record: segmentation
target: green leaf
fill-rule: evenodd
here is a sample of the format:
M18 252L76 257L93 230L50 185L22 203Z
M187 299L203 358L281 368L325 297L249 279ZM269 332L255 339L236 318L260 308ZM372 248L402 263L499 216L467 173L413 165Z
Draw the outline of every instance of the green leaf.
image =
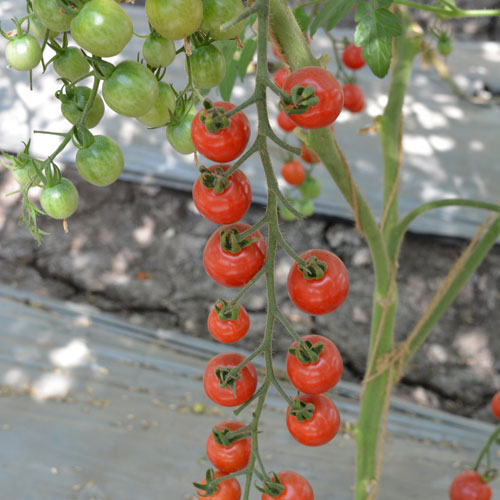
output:
M296 20L302 32L306 32L308 28L309 24L311 20L310 16L308 15L302 7L297 7L293 12Z
M392 39L388 38L376 38L365 44L362 50L363 57L372 71L377 77L382 78L388 73L392 57Z
M218 87L222 98L226 101L230 101L231 94L236 80L237 74L238 60L234 58L237 47L236 42L233 40L220 42L219 46L223 53L226 60L226 74L224 79Z
M375 14L376 28L380 36L390 36L394 37L402 35L402 28L400 23L398 17L387 9L383 8L375 9Z
M238 73L241 81L243 81L245 77L249 65L252 61L257 47L257 41L253 39L248 39L245 43L245 45L240 54L238 62Z
M384 8L388 8L392 5L393 1L394 0L378 0L377 2L379 7Z
M357 0L329 0L321 9L311 24L310 31L312 36L320 26L326 26L327 30L331 30L340 20L350 12L356 1Z

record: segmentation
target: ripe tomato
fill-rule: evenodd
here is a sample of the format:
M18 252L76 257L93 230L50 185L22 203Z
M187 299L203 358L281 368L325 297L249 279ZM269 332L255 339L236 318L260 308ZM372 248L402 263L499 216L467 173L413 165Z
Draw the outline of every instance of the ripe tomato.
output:
M203 6L201 0L146 0L145 7L148 20L156 31L167 40L175 40L184 38L193 33L199 28L203 14Z
M121 7L113 0L89 0L72 21L70 26L71 34L76 43L89 52L100 57L110 57L119 54L131 39L133 32L133 27L132 22L125 10Z
M204 217L217 224L228 224L236 222L244 216L251 204L252 194L250 183L247 177L241 169L237 169L228 179L229 185L220 193L216 193L213 188L205 187L202 183L202 179L206 174L201 174L194 183L192 192L194 204L198 210ZM209 168L210 171L220 175L231 167L231 165L214 165Z
M214 45L206 45L194 49L190 58L191 67L193 82L198 88L207 89L217 86L224 79L226 72L226 63L225 58L221 50ZM187 59L186 61L186 73L187 71Z
M240 34L245 24L244 20L225 31L220 30L221 25L233 19L243 12L244 8L243 3L239 0L203 0L203 16L200 27L202 31L208 34L215 40L224 40L234 38Z
M73 124L77 123L81 116L86 104L90 97L91 91L90 87L81 86L73 87L73 97L71 101L61 103L61 112L65 118ZM88 128L93 128L99 123L104 113L104 104L100 96L96 95L94 102L85 118L84 125Z
M309 446L319 446L327 443L333 439L339 430L340 424L340 415L334 403L326 396L322 394L314 394L310 395L301 393L299 397L302 402L307 403L312 403L315 407L312 418L304 421L299 421L298 418L290 414L290 406L287 411L286 421L289 432L299 443Z
M285 67L282 67L275 72L273 78L274 83L280 88L283 88L283 85L285 81L290 75L291 73L289 69Z
M308 176L305 180L300 186L300 190L303 196L307 199L312 199L318 197L321 192L321 184L315 177Z
M288 376L292 384L300 391L307 394L320 394L328 391L336 385L342 376L343 364L341 356L335 344L327 338L319 335L312 334L302 337L302 341L309 341L314 345L320 342L324 345L317 361L305 364L301 363L297 357L289 352L287 353L286 362L286 367ZM291 348L297 348L297 341L292 343Z
M344 98L344 108L345 108L354 113L362 112L365 104L362 89L357 85L348 83L343 86Z
M117 180L123 171L124 165L124 157L122 152L118 145L111 139L102 135L96 135L92 144L86 148L81 149L77 152L76 159L76 165L79 172L86 181L97 186L106 186L111 184Z
M313 150L309 148L304 144L302 144L301 147L301 157L306 163L313 164L320 162L319 158Z
M281 129L285 131L285 132L289 132L293 131L296 127L296 125L289 117L286 113L286 112L282 110L278 115L277 118L277 122Z
M214 356L208 363L205 369L203 379L203 384L206 395L214 402L222 406L229 407L238 406L247 401L254 394L257 384L257 374L254 365L250 362L243 367L239 372L240 378L235 381L234 388L234 393L229 385L223 388L220 387L220 382L215 373L215 369L220 367L232 369L240 364L246 357L238 353L226 352Z
M249 329L250 323L248 314L244 307L238 304L239 308L236 319L229 319L221 320L215 306L211 308L207 322L208 330L215 339L223 343L233 343L238 341L245 336Z
M104 81L102 89L102 93L104 100L109 107L116 112L124 116L137 117L144 115L152 108L158 97L159 91L158 81L150 70L146 67L135 61L128 60L118 64L109 78Z
M230 126L215 133L210 133L200 119L200 115L205 113L204 108L198 112L192 123L191 130L191 137L196 150L209 159L216 162L225 163L230 162L242 154L250 138L250 125L246 116L243 112L239 112L229 118ZM232 110L235 106L228 102L215 102L212 107L216 108L220 107L227 111Z
M286 470L277 473L277 475L281 483L285 488L283 492L277 497L272 497L266 494L262 494L261 500L314 500L314 492L309 482L302 476L292 471Z
M319 103L310 107L304 114L292 114L288 116L300 127L308 129L313 129L327 126L334 122L342 110L343 98L342 88L334 76L326 70L318 67L303 67L293 72L286 80L283 87L284 92L291 93L292 87L299 86L305 87L312 85L315 89L315 95L319 98Z
M147 38L145 40L142 47L142 53L146 63L154 68L169 66L175 58L176 54L176 50L174 42L166 39L157 34L151 35Z
M209 496L204 496L205 491L198 490L199 495L198 496L198 500L240 500L241 496L241 488L239 483L236 478L231 478L218 483L218 488L217 492ZM223 477L227 474L220 471L216 471L215 474L216 478ZM207 483L205 477L199 484L203 484Z
M33 35L24 35L8 42L5 53L6 58L10 66L19 71L28 71L33 69L40 63L42 56L42 52L38 41Z
M488 483L483 482L480 474L474 470L467 470L458 474L454 479L450 486L449 493L450 500L490 500L492 493L491 488Z
M203 255L203 263L206 271L212 279L221 285L228 287L241 287L248 283L263 266L266 258L267 246L264 240L256 241L245 247L236 253L232 253L223 249L221 245L221 238L220 234L222 230L235 229L239 234L251 228L248 224L239 222L218 228L211 236L207 242ZM262 238L261 232L256 231L249 238Z
M43 209L50 217L57 219L65 219L71 216L77 209L79 200L78 193L73 183L69 180L65 178L61 178L60 182L52 186L47 186L43 188L40 197L40 202Z
M176 104L176 96L172 86L161 81L158 82L159 94L152 108L145 114L137 118L140 122L149 127L159 127L164 125L170 121L171 113L175 112Z
M73 18L63 12L58 4L57 0L33 0L32 4L33 6L33 10L36 16L46 28L58 32L66 31L69 30L71 22Z
M166 128L166 137L172 147L178 152L182 154L190 154L195 152L196 150L191 137L191 128L193 120L196 114L196 110L194 105L189 112L183 117L180 120L169 123Z
M366 63L362 55L362 48L352 44L346 46L343 52L342 56L342 60L345 65L349 68L355 70L362 68Z
M287 283L289 296L294 305L306 313L315 315L326 314L338 308L344 301L347 296L349 289L349 280L347 271L342 261L334 254L328 251L320 249L312 249L300 254L301 258L305 260L312 256L316 257L327 264L327 268L321 278L310 279L306 279L298 267L298 263L295 261L290 270Z
M236 472L243 469L247 466L251 453L251 437L240 439L229 446L225 446L216 442L213 434L211 431L206 443L206 453L209 460L216 468L225 473L229 473ZM237 421L225 421L216 425L214 429L226 429L233 431L243 428L245 425Z
M282 164L281 171L282 176L285 180L287 182L292 185L300 185L304 181L306 174L304 167L298 160L291 160L293 161L286 162Z
M493 397L491 401L491 408L494 415L499 419L500 419L500 391L498 391Z
M89 72L90 66L80 50L76 47L66 47L62 53L57 55L53 62L54 70L63 78L73 81L78 79Z

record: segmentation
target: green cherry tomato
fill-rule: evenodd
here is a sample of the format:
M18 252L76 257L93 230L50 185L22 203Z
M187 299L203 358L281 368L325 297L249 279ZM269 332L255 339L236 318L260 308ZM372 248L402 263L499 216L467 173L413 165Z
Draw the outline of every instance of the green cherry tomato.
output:
M37 174L32 161L30 159L25 165L19 168L16 168L12 170L13 175L16 181L23 187L27 185L31 180L36 178Z
M64 117L74 125L79 120L92 91L89 87L81 86L74 87L74 98L69 102L61 104L61 111ZM85 119L84 125L88 128L93 128L99 123L104 113L104 104L100 96L96 95L94 102Z
M66 31L70 28L72 17L62 12L57 0L33 0L33 11L37 17L45 27L51 30L59 32Z
M29 28L31 33L37 38L44 41L47 30L47 27L33 14L30 18L30 23ZM49 30L49 34L48 38L51 39L57 37L60 32Z
M152 72L146 67L135 61L124 61L117 65L110 77L104 81L102 89L103 98L107 105L116 112L124 116L137 117L144 115L152 108L159 94L159 89L158 82Z
M310 200L301 200L298 208L301 213L306 217L307 217L311 216L314 212L314 203Z
M79 198L78 193L73 183L69 180L65 178L61 178L60 182L53 186L47 186L43 188L40 197L40 202L43 209L50 217L57 219L65 219L71 216L77 209Z
M145 8L148 19L155 30L166 39L171 40L175 40L182 39L195 32L200 26L203 14L203 6L201 0L146 0Z
M80 50L76 47L66 47L61 54L57 55L53 62L54 70L63 78L73 81L80 78L89 72L90 66Z
M73 38L82 48L95 55L101 57L110 57L119 54L131 39L133 32L133 25L127 13L113 0L90 0L90 2L86 3L78 14L71 22L71 34Z
M305 199L312 199L318 197L321 192L321 184L316 178L308 176L305 180L300 186L300 190Z
M441 36L440 36L438 40L437 47L438 52L443 56L445 57L449 55L452 51L453 49L453 43L451 39L446 35L445 34Z
M6 49L6 58L9 64L15 69L21 71L28 71L33 69L40 63L42 55L41 49L38 40L31 35L25 35L8 42Z
M222 40L234 38L240 34L244 26L244 21L239 23L227 30L221 31L220 26L241 14L245 8L240 0L203 0L203 17L200 28L204 32L208 34L216 40Z
M159 94L152 108L145 114L137 118L140 122L149 127L159 127L164 125L170 121L171 115L175 110L176 106L176 96L172 87L164 82L159 82Z
M192 54L189 59L191 67L193 82L198 88L207 89L217 86L224 78L226 71L226 64L224 56L220 49L213 45L206 45L193 50ZM186 61L186 73L187 71L187 59Z
M176 51L174 42L157 35L152 35L145 39L142 49L143 56L147 64L153 68L169 66L174 60L176 55Z
M76 165L82 177L91 184L98 186L108 186L117 180L122 172L124 167L124 157L122 152L118 145L108 137L100 135L96 135L92 144L86 148L80 149L76 156Z
M292 206L306 217L312 215L314 211L314 205L312 201L308 200L302 200L293 198L288 200ZM281 204L280 209L280 216L286 221L292 221L298 219L288 208Z
M193 120L196 115L196 109L193 107L181 120L169 124L166 128L166 135L169 142L176 151L182 154L189 154L194 153L196 149L191 138L191 125Z

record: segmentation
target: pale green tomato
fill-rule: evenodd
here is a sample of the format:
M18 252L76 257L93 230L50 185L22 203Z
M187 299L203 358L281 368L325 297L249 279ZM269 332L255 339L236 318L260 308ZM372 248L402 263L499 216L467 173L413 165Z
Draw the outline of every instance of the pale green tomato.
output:
M67 31L69 28L73 18L65 13L61 12L61 9L56 0L33 0L33 9L36 16L46 28L58 32Z
M159 127L164 125L170 121L171 115L175 110L176 106L176 96L171 86L163 82L159 82L159 95L152 108L144 115L137 118L140 122L149 127Z
M77 80L89 72L90 66L80 50L76 47L68 47L54 59L53 64L54 69L58 74L60 76L71 81Z
M65 219L71 216L77 209L79 198L77 190L72 182L65 178L61 178L60 182L53 186L47 186L43 188L40 197L40 202L43 209L50 217L57 219Z
M203 15L203 6L201 0L146 0L145 8L148 19L152 26L160 35L169 40L175 40L182 39L195 32L200 26Z
M219 85L225 77L226 69L226 63L223 53L215 45L207 45L194 49L191 56L189 56L193 81L197 88L208 89ZM187 71L187 59L186 61L186 73Z
M34 167L33 162L30 160L22 167L11 170L16 181L23 187L27 185L32 179L36 179L37 177L36 171Z
M36 37L41 40L44 40L47 31L47 27L33 14L30 18L30 32ZM49 34L48 38L51 39L57 37L60 32L49 30Z
M41 48L37 39L30 35L20 37L8 42L5 53L8 63L15 69L19 71L28 71L33 69L40 63L42 56Z
M169 142L176 151L182 154L189 154L194 153L196 149L191 138L191 125L193 120L196 115L196 110L194 107L179 121L168 125L166 129L166 135Z
M72 101L61 104L61 111L64 117L73 124L76 124L80 118L91 93L91 89L89 87L81 86L76 86L74 90L75 95ZM96 95L94 102L85 119L84 125L89 129L95 127L100 121L104 113L104 104L100 96Z
M233 19L243 12L245 9L241 0L203 0L203 17L200 28L204 32L208 34L216 40L222 40L234 38L240 34L246 22L242 21L229 29L224 31L220 29L221 25Z
M145 39L142 49L144 59L149 66L156 68L169 66L174 60L176 55L176 51L174 43L172 40L168 40L160 36L151 36Z

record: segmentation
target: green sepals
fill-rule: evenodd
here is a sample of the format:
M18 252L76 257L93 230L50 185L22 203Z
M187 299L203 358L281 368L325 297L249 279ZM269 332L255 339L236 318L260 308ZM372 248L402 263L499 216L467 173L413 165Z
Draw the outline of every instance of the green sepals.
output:
M224 169L218 165L213 171L204 166L200 166L199 170L200 172L200 182L205 188L210 189L216 194L220 194L224 192L230 184L230 180L224 175Z
M212 434L216 443L223 446L228 447L232 445L236 442L240 440L245 439L250 436L250 431L249 429L233 431L223 427L219 427L212 430Z
M208 132L212 133L216 133L223 129L227 129L230 125L230 121L228 117L226 117L224 108L220 107L214 108L211 102L207 100L203 101L203 105L205 109L205 112L200 114L200 120L205 126Z
M311 106L316 106L319 102L319 98L315 94L315 90L314 86L310 85L306 87L300 86L298 85L293 87L290 94L292 107L285 106L289 103L282 103L282 108L289 114L302 114L306 112Z
M481 474L481 479L484 483L488 483L497 478L498 476L498 471L497 469L487 468L484 473Z
M204 497L208 497L212 495L218 491L218 485L213 481L216 481L215 471L212 469L208 469L205 476L206 483L204 484L194 482L193 485L199 490L203 492L203 493L198 492L198 495Z
M265 494L271 497L276 498L284 492L285 488L279 479L278 475L274 472L270 472L269 476L265 476L256 469L255 472L256 475L263 484L260 486L257 484L255 484L256 489Z
M96 57L92 57L89 62L94 70L94 74L97 78L101 80L105 80L109 78L115 69L115 65Z
M235 254L239 253L242 249L251 244L255 242L260 240L260 238L245 238L241 240L238 239L238 232L236 228L230 228L228 229L221 229L219 235L220 233L220 243L223 250L231 253Z
M80 149L84 149L92 145L94 141L94 137L92 133L88 129L88 128L81 124L78 124L73 127L72 141L76 148Z
M61 181L62 177L59 167L51 160L47 158L42 164L42 169L45 174L45 178L44 185L50 187L57 185Z
M219 381L219 387L222 389L226 387L230 388L235 398L236 396L236 382L241 378L241 374L238 372L234 372L232 368L226 367L217 367L214 372Z
M303 422L309 420L313 417L315 406L311 403L305 403L297 398L293 400L293 404L290 408L289 413L300 421L298 422Z
M324 274L328 267L326 262L319 260L316 256L312 255L305 261L305 265L299 264L298 268L303 275L305 279L309 280L318 279L322 278Z
M223 321L233 320L234 321L238 319L238 315L241 308L241 305L237 303L233 304L223 299L218 299L214 306L214 308L217 313L220 320Z
M300 363L305 364L315 363L319 360L321 352L323 351L324 345L322 342L317 342L316 344L312 344L310 340L305 341L301 342L295 347L289 348L289 353L297 358Z

